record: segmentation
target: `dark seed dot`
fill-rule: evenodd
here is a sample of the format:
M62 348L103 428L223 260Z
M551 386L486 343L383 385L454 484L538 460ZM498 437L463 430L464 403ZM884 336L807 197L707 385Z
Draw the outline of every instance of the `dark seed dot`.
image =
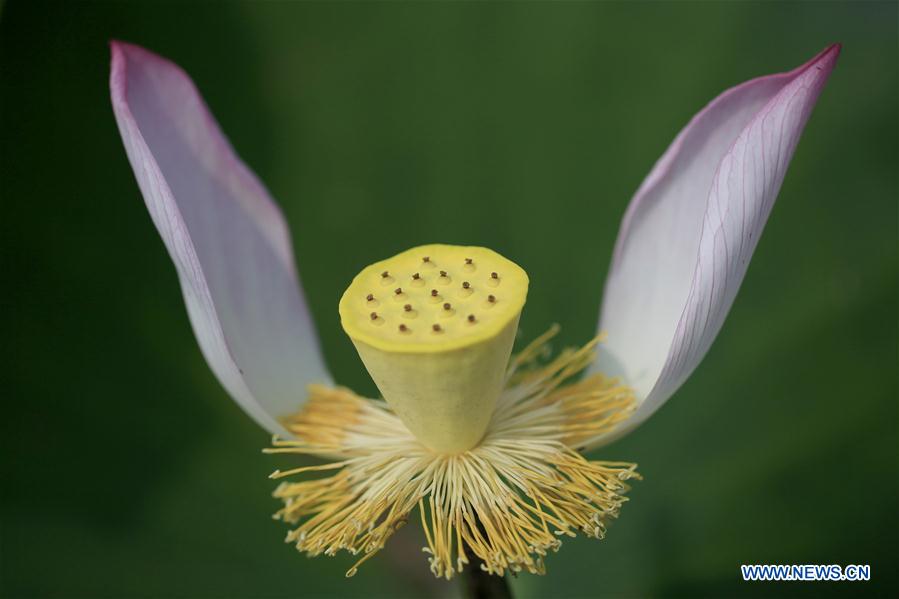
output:
M491 274L491 278L494 279L498 279L498 274L496 272L492 272Z
M441 326L438 324L434 324L433 326L432 324L432 329L436 332L442 331L441 330Z
M413 275L413 279L417 279L416 280L420 278L420 274L418 273L414 273Z
M445 277L447 276L447 272L445 271L440 271L440 275L441 277Z
M398 327L401 332L403 332L407 331L407 326L404 324L400 324L399 327Z
M405 304L404 307L404 311L409 312L413 309L412 308L411 304Z
M466 258L465 261L466 264L471 265L473 262L474 261L470 258Z
M444 310L450 310L451 308L451 304L449 303L444 303L443 306Z
M395 294L397 295L402 294L402 290L401 288L397 288L396 290L395 288Z
M467 317L468 322L470 322L472 323L476 321L475 315L471 314Z
M430 261L430 257L426 256L422 258L423 262L428 262Z
M470 287L470 283L466 281L467 282L463 282L462 285L464 289L469 289Z
M431 292L431 296L434 297L438 296L438 290L434 289L432 289Z
M375 320L379 317L378 316L376 312L372 312L370 315L371 320Z
M389 272L385 270L381 274L382 278L386 278L389 277Z
M493 303L497 300L496 299L494 295L489 295L487 299L488 299L488 302Z
M374 298L373 293L372 295L371 293L366 296L367 301L372 301Z

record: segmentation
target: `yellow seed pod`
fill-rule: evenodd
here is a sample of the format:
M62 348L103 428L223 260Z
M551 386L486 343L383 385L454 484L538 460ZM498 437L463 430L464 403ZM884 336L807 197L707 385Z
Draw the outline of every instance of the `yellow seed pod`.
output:
M484 435L504 381L504 376L528 287L528 276L522 268L487 248L433 244L414 248L362 269L344 293L339 304L341 322L382 395L413 434L425 445L438 452L457 453L474 447Z

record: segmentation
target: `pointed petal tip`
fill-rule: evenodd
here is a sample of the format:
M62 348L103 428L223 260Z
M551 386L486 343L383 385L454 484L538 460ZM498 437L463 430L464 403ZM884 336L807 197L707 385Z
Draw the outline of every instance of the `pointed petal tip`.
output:
M155 63L159 66L176 72L185 79L192 82L190 76L176 63L140 45L114 38L110 38L108 42L114 66L118 65L124 70L127 66L127 60L138 61L144 61L148 63Z
M113 60L123 58L125 53L131 51L142 51L149 53L149 51L144 49L140 46L121 40L114 38L109 38L108 43Z
M816 56L800 68L801 69L811 66L826 67L830 70L834 67L842 51L842 43L836 41L825 48Z
M808 61L792 70L776 76L785 76L793 78L797 77L801 75L814 67L821 71L825 71L824 76L825 79L834 68L842 50L842 43L836 42L827 46Z

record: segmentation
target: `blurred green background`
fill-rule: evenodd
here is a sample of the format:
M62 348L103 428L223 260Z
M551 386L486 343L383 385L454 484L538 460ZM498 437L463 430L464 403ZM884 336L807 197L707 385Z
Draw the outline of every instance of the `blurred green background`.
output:
M605 541L567 540L544 578L525 575L512 582L519 597L890 595L897 594L899 532L897 360L897 6L896 2L698 3L301 3L217 4L49 3L12 0L0 15L0 187L2 195L3 351L0 594L5 597L376 597L453 596L458 587L429 579L417 526L407 526L387 551L347 581L348 556L309 560L282 543L285 527L270 520L273 459L259 453L269 439L230 401L205 364L190 330L173 268L145 210L116 130L108 96L108 38L115 37L144 45L182 64L194 78L238 151L280 200L293 231L298 261L329 364L338 380L363 392L375 391L339 326L335 304L359 267L417 244L434 241L485 244L523 264L531 275L532 291L522 324L528 338L559 321L564 343L581 343L593 333L603 281L620 218L638 183L692 114L725 88L754 76L791 69L834 40L844 42L843 55L808 126L740 295L713 350L683 389L647 424L597 457L639 461L644 478ZM741 583L740 563L872 564L870 583Z

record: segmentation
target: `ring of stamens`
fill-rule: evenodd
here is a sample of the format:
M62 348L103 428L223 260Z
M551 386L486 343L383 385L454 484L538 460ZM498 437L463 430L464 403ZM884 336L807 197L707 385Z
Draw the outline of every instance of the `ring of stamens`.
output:
M323 478L281 483L273 494L285 503L274 517L297 526L285 538L310 556L346 551L361 556L346 574L352 577L361 563L374 556L417 507L424 530L432 573L449 579L469 563L469 551L478 556L487 572L502 576L506 571L544 573L544 555L559 548L562 536L574 536L577 530L590 537L603 538L608 521L616 516L626 497L628 478L640 478L633 463L587 461L575 449L610 430L630 415L635 405L633 391L598 373L571 384L563 384L593 361L596 340L577 350L566 350L546 365L539 362L556 327L523 350L512 362L485 439L471 450L453 455L435 453L417 441L384 402L362 398L348 390L313 386L304 409L283 421L295 440L275 439L267 453L310 455L330 459L328 463L272 473L275 479L315 472L332 473Z

